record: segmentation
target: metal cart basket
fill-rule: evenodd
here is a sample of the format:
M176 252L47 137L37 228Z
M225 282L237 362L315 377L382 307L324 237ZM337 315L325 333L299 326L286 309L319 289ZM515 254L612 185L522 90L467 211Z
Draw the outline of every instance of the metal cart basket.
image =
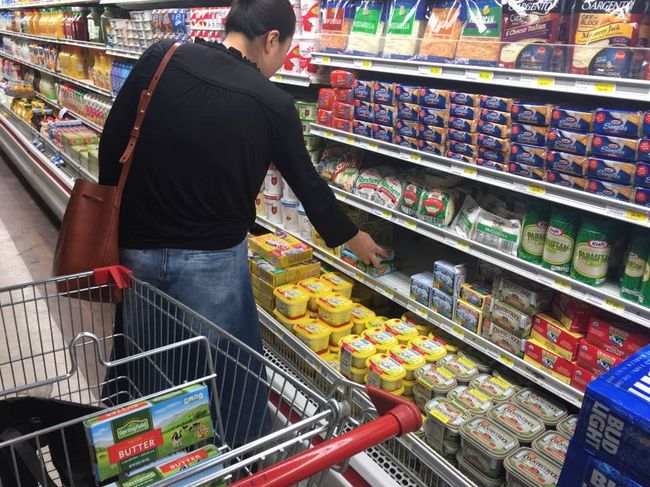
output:
M381 416L339 436L350 411L342 397L361 386L341 379L327 396L313 390L251 348L161 291L132 277L126 268L115 266L89 272L0 289L0 403L29 395L103 408L150 397L200 382L209 388L215 436L207 441L220 448L222 454L157 485L169 485L184 479L187 485L204 485L224 478L233 485L293 485L304 479L319 484L317 474L386 439L415 430L421 426L421 416L416 406L372 387L367 390ZM70 430L96 414L90 413L7 439L0 437L0 451L14 468L0 479L0 487L30 485L90 485L74 481L79 462L71 458L67 447ZM38 466L30 468L38 482L29 482L21 477L20 461L26 446L34 453ZM117 307L111 298L121 293L123 300Z

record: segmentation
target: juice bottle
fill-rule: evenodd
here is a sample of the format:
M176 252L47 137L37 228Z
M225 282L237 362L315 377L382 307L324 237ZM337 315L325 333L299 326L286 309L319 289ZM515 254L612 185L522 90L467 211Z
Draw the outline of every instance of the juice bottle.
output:
M47 36L48 34L50 13L50 9L43 9L39 21L39 35L43 36Z
M68 75L76 79L83 79L87 78L86 59L81 49L82 48L74 47L71 50L69 64L70 74Z
M116 14L114 8L111 6L107 6L102 14L100 18L100 23L101 27L102 35L107 45L113 47L113 39L111 34L111 30L110 20L116 18Z
M25 10L23 16L21 28L21 32L29 34L30 32L29 27L30 29L30 24L32 15L32 11L30 10Z
M67 8L59 8L55 16L54 17L54 21L51 27L52 29L52 36L58 39L62 39L66 37L65 34L65 29L68 24L68 13L69 13Z
M66 76L69 76L70 70L69 68L70 64L70 52L65 48L59 52L57 59L57 71Z
M76 7L72 9L75 14L73 24L74 38L78 40L85 41L89 41L88 35L88 31L87 18L85 9Z
M99 7L90 7L90 13L86 16L87 22L88 39L90 42L105 43L102 33L101 24L101 15Z
M39 10L34 10L30 21L30 33L33 34L38 34L39 24L39 22L41 14Z
M72 39L72 16L69 8L66 7L62 9L64 17L62 24L62 30L63 38ZM57 24L57 30L61 28Z

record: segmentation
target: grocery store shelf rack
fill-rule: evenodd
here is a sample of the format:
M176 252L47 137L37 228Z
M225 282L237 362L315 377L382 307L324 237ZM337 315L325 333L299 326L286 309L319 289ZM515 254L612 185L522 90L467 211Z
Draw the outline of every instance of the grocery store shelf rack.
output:
M341 379L339 373L315 354L291 332L266 312L258 307L260 321L268 333L263 334L267 346L291 365L294 372L303 380L312 386L324 392L331 390L331 386ZM413 433L380 445L394 459L404 458L404 450L408 451L424 464L441 479L451 486L456 487L472 487L476 485L434 451ZM350 398L355 407L355 412L361 414L374 408L369 398L364 394L355 391ZM413 472L412 460L402 465L406 472ZM420 479L427 485L436 485L431 483L431 471L426 479ZM427 475L426 471L419 474Z
M18 38L38 41L42 42L79 47L98 50L105 50L107 45L100 43L88 42L69 39L62 39L44 36L27 34L13 31L0 30L0 35L6 35L12 37Z
M0 5L0 10L12 10L26 8L45 8L65 6L85 5L98 4L98 0L60 0L56 1L46 1L38 2L20 3L6 4Z
M93 92L103 95L112 99L115 98L110 91L99 88L88 82L69 77L46 68L21 59L3 51L0 51L0 57L22 64L31 68L50 75L54 77L65 81Z
M141 57L142 53L134 52L130 52L124 51L117 49L113 49L105 47L106 54L116 57L126 58L128 59L137 60Z
M323 77L302 73L280 72L272 76L269 80L279 83L292 85L296 86L307 87L311 85L322 84L326 84L327 80Z
M615 78L564 73L551 73L499 68L447 64L405 60L387 59L375 57L365 57L317 52L312 55L312 63L319 65L386 73L484 84L558 92L567 94L588 95L628 100L650 102L650 81L621 78Z
M470 179L552 202L565 205L649 228L650 224L650 208L568 188L542 181L538 181L441 156L423 152L320 125L311 124L311 134L416 164L421 166Z
M450 334L496 361L506 366L557 396L578 407L582 404L583 393L558 380L529 364L519 357L509 353L482 337L459 326L455 323L411 299L410 298L410 277L397 272L378 278L374 278L351 266L342 260L319 248L314 246L314 253L316 257L347 275L371 288L403 307L408 309L435 326ZM272 231L285 231L281 225L277 225L258 215L256 220L258 224ZM292 232L287 232L304 242L313 245L313 243Z
M36 91L35 97L56 108L59 110L59 117L63 117L63 114L67 113L78 119L80 121L85 125L101 134L102 130L102 127L88 120L74 111L68 108L58 104L57 102L50 99L37 92Z

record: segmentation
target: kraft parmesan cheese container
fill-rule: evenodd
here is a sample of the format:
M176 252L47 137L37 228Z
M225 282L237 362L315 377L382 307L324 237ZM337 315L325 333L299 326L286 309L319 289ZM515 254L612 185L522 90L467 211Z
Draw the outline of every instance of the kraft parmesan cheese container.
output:
M553 427L568 415L568 410L561 404L549 398L545 395L531 388L526 388L519 391L513 398L514 403L519 405L528 410L542 420L547 427Z
M438 397L446 397L447 394L458 385L454 375L449 371L443 367L433 363L429 363L415 370L414 375L417 383L414 389L414 393L428 400Z
M482 417L477 417L464 423L460 428L462 455L464 460L473 465L490 478L499 478L503 471L504 459L519 447L518 440L507 431L488 418Z
M553 109L550 123L551 127L560 129L586 133L591 132L594 120L594 111L592 110L559 106Z
M388 392L393 392L402 388L402 382L406 375L406 371L401 364L388 354L382 353L374 355L367 359L368 372L367 383L380 388Z
M532 448L537 452L560 467L563 465L569 445L570 438L559 432L555 431L548 431L532 442Z
M507 485L510 487L551 487L556 485L561 471L561 468L532 449L526 448L521 448L507 456L504 463L506 471Z
M401 344L390 349L390 354L396 361L402 365L406 372L405 381L413 382L416 380L414 372L426 364L426 360L423 355L406 345ZM414 384L410 385L412 389ZM413 395L412 393L406 395Z
M358 335L349 335L341 339L340 364L341 372L347 377L351 367L359 369L366 369L366 360L377 353L376 347L369 341Z
M466 385L470 383L475 377L479 375L479 372L475 364L471 361L456 354L449 354L439 359L437 364L445 368L454 374L454 376L459 384Z
M487 374L481 374L470 382L470 386L487 396L495 404L509 400L514 395L515 391L514 386L503 379Z
M425 360L430 364L437 362L448 354L444 346L434 339L427 336L416 336L409 342L409 346L419 353L424 356Z
M506 402L495 405L488 411L487 416L497 424L514 435L522 446L528 446L537 438L544 433L545 429L544 423L534 415L523 408L511 402Z
M447 397L453 401L456 404L464 408L473 416L483 415L489 410L492 405L489 397L478 390L464 385L459 385L448 393Z
M307 293L295 284L288 284L275 288L274 295L276 298L276 305L279 312L288 318L294 318L304 316L307 311L307 307L310 297Z
M321 295L318 297L319 317L330 326L339 326L349 323L351 319L351 311L354 304L350 299L338 293L332 292Z

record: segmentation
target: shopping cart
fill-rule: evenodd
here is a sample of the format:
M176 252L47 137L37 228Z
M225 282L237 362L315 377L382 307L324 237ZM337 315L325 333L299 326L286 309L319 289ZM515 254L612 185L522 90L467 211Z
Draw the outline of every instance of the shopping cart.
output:
M0 318L5 336L0 337L0 402L25 395L45 397L90 406L112 406L201 383L209 387L216 435L210 440L223 454L156 486L172 484L182 480L197 486L224 478L235 486L290 486L307 479L307 483L318 485L327 469L345 462L349 457L394 436L407 433L421 427L421 416L415 405L372 387L367 390L376 408L375 418L343 434L343 429L361 424L358 418L349 423L350 408L346 400L363 387L340 378L325 395L310 389L288 372L177 301L148 284L133 278L127 269L117 266L82 274L0 289ZM23 485L17 460L21 448L28 444L38 460L38 485L74 485L75 463L67 456L66 433L93 415L89 414L0 442L0 453L8 454L15 469L0 486ZM119 288L123 293L122 303L117 307L109 300ZM63 445L64 451L52 452L54 444ZM96 299L78 300L79 294Z

